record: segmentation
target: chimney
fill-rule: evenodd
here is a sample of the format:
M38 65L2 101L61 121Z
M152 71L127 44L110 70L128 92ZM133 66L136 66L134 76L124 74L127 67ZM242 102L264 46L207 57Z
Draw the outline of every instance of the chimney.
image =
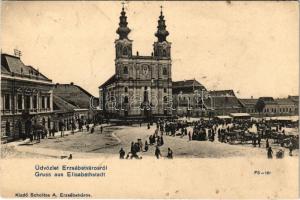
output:
M139 52L137 50L136 55L139 56Z

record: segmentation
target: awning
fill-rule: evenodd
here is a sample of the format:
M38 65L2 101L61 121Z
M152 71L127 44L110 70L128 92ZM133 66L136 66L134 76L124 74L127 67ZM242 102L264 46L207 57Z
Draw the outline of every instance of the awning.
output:
M232 117L225 115L221 115L223 116L216 116L216 118L221 119L232 119Z
M251 117L251 115L247 113L230 113L230 116L235 117Z

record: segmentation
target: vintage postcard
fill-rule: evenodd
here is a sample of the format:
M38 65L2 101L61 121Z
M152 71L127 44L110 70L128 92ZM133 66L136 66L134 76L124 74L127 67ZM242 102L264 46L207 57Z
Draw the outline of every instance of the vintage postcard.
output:
M62 199L87 198L101 198L220 199L297 199L299 195L299 42L299 3L295 1L2 1L0 30L1 50L1 139L0 192L1 198L58 198Z

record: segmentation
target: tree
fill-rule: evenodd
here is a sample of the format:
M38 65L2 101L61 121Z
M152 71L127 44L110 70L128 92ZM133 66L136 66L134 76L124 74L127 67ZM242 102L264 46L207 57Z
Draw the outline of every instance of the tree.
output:
M258 99L258 101L256 103L255 108L259 113L260 115L261 111L262 113L265 107L265 103L262 99Z

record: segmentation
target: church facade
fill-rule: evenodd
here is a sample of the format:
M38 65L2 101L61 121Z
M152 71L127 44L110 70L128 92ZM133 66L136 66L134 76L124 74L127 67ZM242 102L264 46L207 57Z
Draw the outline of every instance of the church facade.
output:
M138 53L134 56L132 52L133 40L128 39L128 35L131 31L128 26L127 17L123 6L121 13L119 26L116 32L119 36L115 41L115 74L99 87L99 99L100 107L106 115L113 117L142 117L149 118L157 116L167 116L172 114L171 104L172 92L172 76L171 53L171 43L166 39L169 34L166 28L163 12L161 11L158 22L157 31L155 34L158 40L153 43L153 53L149 56L141 56Z

